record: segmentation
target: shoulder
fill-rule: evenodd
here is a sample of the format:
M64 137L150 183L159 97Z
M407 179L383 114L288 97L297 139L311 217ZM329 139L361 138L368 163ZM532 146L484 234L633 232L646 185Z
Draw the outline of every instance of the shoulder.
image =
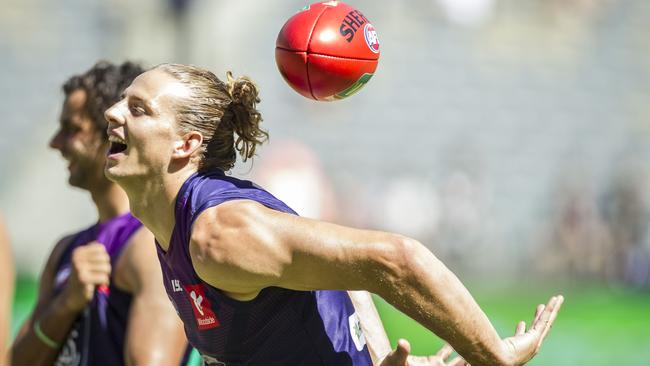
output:
M126 244L126 248L139 247L145 246L149 247L153 247L155 240L153 234L143 225L136 229L133 233L129 238Z
M71 244L78 233L65 236L58 241L55 245L46 261L40 277L39 294L39 299L44 299L51 291L53 289L55 276L64 253Z
M249 235L259 236L269 232L278 221L280 217L285 217L290 218L295 216L268 207L261 203L250 199L237 199L230 200L209 208L200 213L196 219L191 229L190 240L190 245L203 244L216 241L226 242L230 239L240 242L237 238L243 238Z
M276 231L270 216L274 215L274 211L253 200L232 200L211 208L202 213L193 227L189 245L189 253L193 268L203 281L223 291L229 296L239 300L249 300L255 297L261 289L273 283L281 271L281 264L287 256L277 247L278 243Z
M130 270L138 267L140 263L146 263L151 261L151 259L156 257L155 243L153 234L144 226L139 226L129 237L125 243L123 248L117 260L115 271L117 273L125 269Z
M55 269L54 267L58 264L62 257L64 253L72 243L74 239L79 233L75 233L73 234L67 235L60 239L54 246L51 252L46 264L46 268L50 267L53 271Z
M242 229L252 224L269 209L256 201L245 199L238 199L224 202L218 205L209 208L200 213L193 225L191 241L202 239L204 235L212 232L233 229Z
M150 279L152 275L160 271L155 245L154 236L146 227L142 226L133 233L127 242L115 266L114 275L115 285L128 292L134 292ZM154 276L157 281L159 276Z

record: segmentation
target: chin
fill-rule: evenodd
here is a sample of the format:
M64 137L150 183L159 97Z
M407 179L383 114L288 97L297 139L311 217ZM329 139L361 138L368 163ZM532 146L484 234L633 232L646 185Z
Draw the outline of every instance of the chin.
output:
M80 180L70 176L68 180L68 184L73 187L80 188L85 188Z
M105 177L109 180L118 184L121 177L121 176L117 170L116 167L105 167L104 172Z

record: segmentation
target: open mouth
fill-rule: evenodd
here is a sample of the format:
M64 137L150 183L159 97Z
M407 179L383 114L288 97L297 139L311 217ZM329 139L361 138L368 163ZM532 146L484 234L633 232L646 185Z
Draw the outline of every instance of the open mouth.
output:
M110 137L109 135L110 147L108 153L110 155L116 154L124 152L127 148L128 147L124 140L116 136L112 135Z

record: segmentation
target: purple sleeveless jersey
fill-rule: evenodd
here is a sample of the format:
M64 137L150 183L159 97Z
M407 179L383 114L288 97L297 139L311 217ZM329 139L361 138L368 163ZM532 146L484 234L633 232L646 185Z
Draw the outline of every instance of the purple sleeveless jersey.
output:
M222 291L201 280L193 269L188 247L192 224L203 210L229 200L246 199L256 201L270 208L284 212L295 214L290 208L269 193L249 182L226 176L220 171L195 174L184 183L177 197L175 212L176 223L167 253L158 246L158 255L161 263L166 290L184 324L186 334L191 345L201 353L204 364L224 366L258 365L262 366L370 366L372 363L359 322L347 293L342 291L296 291L273 287L265 288L253 301L237 301L224 295Z
M111 283L109 287L96 291L95 296L73 325L55 363L56 366L115 365L124 365L123 349L128 317L128 312L131 301L131 295L113 286L114 282L111 275ZM132 234L140 228L142 224L129 213L112 219L103 223L96 224L76 234L73 239L64 251L58 265L55 280L55 294L60 293L70 274L71 256L74 249L93 241L97 241L105 246L111 258L111 264L114 269L119 256Z

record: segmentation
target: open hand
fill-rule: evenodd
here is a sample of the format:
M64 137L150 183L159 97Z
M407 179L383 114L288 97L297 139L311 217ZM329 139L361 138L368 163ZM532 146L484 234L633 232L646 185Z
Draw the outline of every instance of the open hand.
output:
M523 321L519 322L516 328L515 335L509 338L503 339L503 345L508 356L507 359L510 360L509 365L523 365L535 356L538 352L544 339L551 328L564 300L563 296L559 295L551 298L546 305L538 305L532 325L528 331L526 331L526 323Z
M386 356L381 363L380 366L470 366L465 360L460 357L456 357L448 362L446 362L453 352L453 348L446 344L438 351L436 355L430 356L414 356L410 355L410 346L409 342L401 338L398 342L396 349Z

